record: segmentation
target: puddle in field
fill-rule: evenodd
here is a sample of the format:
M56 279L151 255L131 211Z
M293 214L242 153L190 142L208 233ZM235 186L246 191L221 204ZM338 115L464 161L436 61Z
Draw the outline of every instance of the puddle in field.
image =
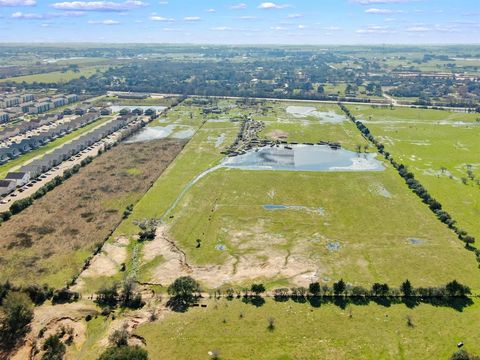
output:
M338 242L329 242L326 244L326 248L330 251L339 251L341 247L340 243Z
M225 133L221 133L223 134L219 135L215 141L215 146L216 148L220 148L223 144L225 140L226 136L226 134Z
M194 129L188 127L182 130L176 131L180 126L178 125L169 125L165 126L161 126L145 127L125 142L128 143L132 143L149 141L153 140L162 139L169 137L180 139L185 139L189 138L193 136L195 131Z
M411 245L421 245L425 243L425 241L417 238L409 238L408 240Z
M378 183L374 183L376 184L371 184L369 187L370 192L386 198L392 198L392 195L382 184Z
M267 210L286 210L303 211L308 213L312 213L320 215L325 215L325 210L322 208L315 208L303 206L287 205L278 205L266 204L268 205L263 205L263 208Z
M319 119L323 123L339 123L343 122L347 120L346 116L339 114L332 110L328 111L317 111L316 107L304 106L288 106L286 109L287 113L292 115L296 117L303 118L309 116L313 116Z
M209 174L223 168L247 170L272 170L295 171L330 172L371 171L383 171L385 168L380 160L376 160L376 153L362 154L358 154L354 152L342 149L334 150L326 145L291 145L290 149L283 147L266 147L255 150L250 150L245 154L234 157L225 158L221 163L204 171L191 180L183 189L161 218L162 221L168 217L189 190L198 182Z
M174 134L170 137L177 139L186 139L190 138L195 134L195 130L192 128L188 128L183 130L182 130L172 133Z
M227 249L226 245L221 244L217 244L215 247L216 250L222 251L226 251Z
M337 171L381 171L385 169L382 163L376 159L376 153L360 154L342 149L334 150L326 145L290 145L291 149L283 147L264 147L257 150L249 150L246 154L228 158L222 163L222 167L233 168L237 168L247 170L279 170L302 171L316 171L320 172Z

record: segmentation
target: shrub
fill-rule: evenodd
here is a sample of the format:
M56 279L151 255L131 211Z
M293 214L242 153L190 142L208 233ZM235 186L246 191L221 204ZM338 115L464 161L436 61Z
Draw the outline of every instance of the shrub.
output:
M13 346L25 336L29 329L29 325L33 317L33 305L32 303L26 294L17 292L9 292L3 301L2 306L2 313L0 317L0 341L4 346L8 348Z
M146 350L138 346L131 347L129 346L123 346L121 347L112 347L107 349L99 358L99 360L148 360L148 354Z
M52 301L53 305L58 304L70 303L78 300L80 297L79 293L71 291L67 288L61 288L63 289L58 289L53 292Z
M66 346L62 343L58 335L52 335L46 340L43 346L43 349L45 352L42 357L42 360L62 360L66 350Z

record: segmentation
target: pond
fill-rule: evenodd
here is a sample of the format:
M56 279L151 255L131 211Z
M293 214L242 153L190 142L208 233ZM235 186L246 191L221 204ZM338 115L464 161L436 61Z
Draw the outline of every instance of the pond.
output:
M265 147L255 150L250 150L245 154L225 159L221 166L229 168L236 168L246 170L266 170L311 171L321 172L336 171L383 171L385 168L381 161L377 160L375 153L361 154L342 149L335 150L326 145L299 145L301 144L287 147Z
M189 138L193 136L195 131L193 128L187 126L173 125L168 125L166 126L162 126L144 127L137 133L127 140L126 143L132 143L149 141L154 140L167 138L168 137L178 139L185 139ZM181 128L178 130L176 129Z
M286 109L287 113L292 115L295 117L304 118L308 116L312 116L318 118L321 123L340 123L348 120L347 119L346 116L339 114L332 110L328 111L318 111L315 107L305 106L288 106Z

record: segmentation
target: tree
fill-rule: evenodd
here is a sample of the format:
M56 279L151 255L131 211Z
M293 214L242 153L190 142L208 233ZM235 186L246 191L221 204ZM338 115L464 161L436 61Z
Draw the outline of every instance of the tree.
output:
M318 282L314 282L314 283L309 284L309 292L314 296L318 296L320 292L321 288L319 283Z
M13 292L9 292L6 296L2 304L2 307L0 315L0 342L8 347L12 346L26 334L29 328L28 326L33 318L33 304L27 295L23 293Z
M43 346L44 353L41 360L62 360L66 350L66 346L62 343L58 335L52 335L46 340Z
M471 294L471 291L469 287L462 284L461 284L455 280L453 280L453 281L447 284L445 288L447 295L447 296L454 297L463 297L469 294Z
M375 283L372 287L372 295L377 296L387 296L389 292L389 286L386 284Z
M109 340L112 345L119 347L128 345L129 334L126 328L126 324L120 329L115 330L111 335L110 334Z
M402 293L405 297L409 297L413 295L413 288L409 280L407 279L406 281L401 284L400 289Z
M148 354L146 350L138 346L131 347L129 346L123 346L119 347L110 347L100 356L98 360L148 360Z
M335 296L343 295L346 289L346 285L342 278L341 280L333 284L333 291Z
M263 284L252 284L251 289L252 292L257 296L262 293L266 290Z
M466 351L462 349L459 350L458 349L455 353L454 352L450 358L450 360L479 360L480 358L478 356L470 354Z
M185 276L176 279L168 288L168 294L173 296L185 298L192 297L194 293L200 290L198 282L189 276Z
M117 306L118 298L118 286L115 282L111 287L104 287L99 290L96 294L97 295L96 302L99 306L104 307L108 306L113 307Z

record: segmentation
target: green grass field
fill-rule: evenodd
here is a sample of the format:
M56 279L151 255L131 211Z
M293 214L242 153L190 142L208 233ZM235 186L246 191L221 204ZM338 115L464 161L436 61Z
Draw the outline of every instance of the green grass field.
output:
M391 167L382 172L319 173L309 172L218 170L204 177L190 189L182 194L188 183L204 171L218 164L223 157L214 145L215 141L222 133L227 134L228 144L236 133L236 124L226 122L207 122L199 130L180 155L136 206L130 218L121 224L114 235L134 235L139 231L134 221L149 218L161 218L177 199L179 203L165 219L169 235L185 253L190 264L201 267L216 266L220 276L210 275L198 279L208 286L249 284L254 279L265 282L271 288L282 285L307 284L314 279L330 283L342 278L353 284L368 286L377 280L395 285L408 278L419 286L430 286L442 284L455 278L468 284L475 289L480 288L474 255L463 249L462 244L447 227L441 224L410 190ZM285 111L289 104L267 103L253 113L253 117L266 123L265 136L285 123L296 141L313 141L313 137L325 136L330 140L339 139L348 148L367 143L349 121L324 125L315 117L295 118ZM180 106L158 124L180 123L193 126L202 119L197 107ZM162 261L155 257L155 265L140 261L140 276L143 280L162 281ZM268 204L294 206L298 208L282 210L267 210L263 206ZM317 111L341 113L335 105L317 106ZM304 126L312 126L316 132L303 137L302 133ZM235 109L231 112L237 114L243 110ZM197 240L201 241L201 247L197 249ZM390 266L394 257L396 266Z
M269 139L276 138L281 138L289 142L311 142L316 143L320 141L328 141L339 142L345 149L354 150L358 144L362 146L369 145L351 122L346 120L342 122L336 123L324 122L324 118L320 117L310 116L301 117L290 114L286 110L289 106L300 107L313 107L321 114L335 113L339 116L344 117L340 109L335 104L299 103L278 102L276 103L268 103L269 110L267 114L260 116L254 118L265 122L265 127L261 134L264 137Z
M478 155L480 148L478 140L480 133L479 115L435 110L425 110L404 108L392 110L375 108L363 106L351 106L352 113L359 118L367 120L366 124L385 146L395 159L408 167L435 198L439 200L447 211L456 219L460 226L465 229L480 240L480 226L478 222L480 211L480 177Z
M142 326L135 332L145 338L150 359L210 359L208 352L218 349L221 359L297 360L308 359L447 359L456 349L457 342L464 341L466 350L479 353L480 349L477 332L477 325L480 320L480 308L478 302L461 312L448 308L423 305L410 309L402 304L386 307L372 303L367 306L349 305L346 309L330 304L313 307L308 303L277 302L267 298L265 305L257 308L239 301L207 300L208 308L194 308L183 314L170 314L159 321ZM275 319L274 331L267 329L269 318ZM407 325L407 316L411 316L413 327Z
M246 115L266 122L262 137L273 138L284 132L286 141L313 142L321 140L340 141L347 150L367 143L350 121L326 124L313 117L295 117L286 112L287 103L269 102L253 107L230 107L234 101L221 100L218 105L226 110L224 114L203 116L200 106L180 105L148 126L189 126L196 131L190 142L136 205L131 215L119 225L111 239L124 235L129 236L127 271L111 277L100 276L87 281L83 294L89 294L105 284L133 274L139 282L169 285L168 274L173 278L183 275L182 268L177 272L157 241L139 243L133 238L139 231L136 220L163 218L168 238L183 252L190 267L188 274L199 280L205 291L230 286L239 289L261 281L268 289L304 285L315 279L327 285L342 278L349 284L369 287L375 282L385 282L394 288L408 278L414 286L439 286L454 279L469 285L476 295L480 288L477 264L474 257L447 227L440 223L429 210L407 187L393 168L385 162L385 172L314 172L215 170L188 187L194 178L223 161L220 151L233 142L239 124L228 120ZM428 359L447 358L454 352L459 341L463 341L467 350L478 354L480 350L476 328L480 317L480 309L477 300L462 309L424 304L412 307L402 304L382 304L371 301L365 305L353 304L276 302L269 296L260 308L237 300L201 300L208 308L191 308L185 313L168 312L156 300L148 302L148 307L161 309L159 320L139 326L134 332L145 339L150 358L210 359L209 351L219 350L221 359ZM442 121L475 123L475 117L441 112L410 113L409 109L394 111L364 107L363 119L376 131L384 126L412 127L416 143L427 133L414 133L419 129L454 129L461 131L468 128L435 124ZM107 337L109 320L100 317L87 324L87 341L77 350L68 350L71 358L89 358L97 354L103 346L101 341ZM387 148L400 143L391 152L427 147L400 141L385 140ZM318 111L341 113L336 105L315 105ZM286 209L268 210L264 206L269 204L291 206ZM272 331L267 329L269 318L274 318L275 327ZM165 287L154 285L155 292L163 295ZM116 314L119 318L137 316L128 312ZM467 133L453 135L463 143ZM392 139L403 132L394 127ZM443 136L448 138L453 134L448 131Z
M103 71L109 68L107 66L97 66L93 67L87 67L81 68L79 72L69 71L64 72L58 71L40 74L21 76L3 79L0 80L0 82L9 82L11 81L19 83L25 82L30 84L35 82L44 83L60 83L67 82L74 79L77 79L83 76L88 78L93 75L98 71Z

